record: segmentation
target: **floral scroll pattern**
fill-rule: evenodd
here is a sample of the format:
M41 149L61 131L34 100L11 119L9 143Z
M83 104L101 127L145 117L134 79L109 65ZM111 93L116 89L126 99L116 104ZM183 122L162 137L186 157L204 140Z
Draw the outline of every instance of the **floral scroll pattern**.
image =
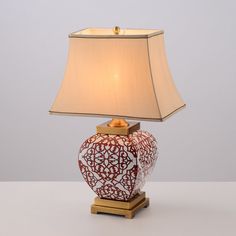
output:
M109 199L127 201L140 191L145 182L146 178L151 172L155 164L157 157L157 143L155 138L147 132L143 131L138 131L128 136L116 135L96 134L86 140L81 146L78 161L81 172L85 180L91 188L99 197Z

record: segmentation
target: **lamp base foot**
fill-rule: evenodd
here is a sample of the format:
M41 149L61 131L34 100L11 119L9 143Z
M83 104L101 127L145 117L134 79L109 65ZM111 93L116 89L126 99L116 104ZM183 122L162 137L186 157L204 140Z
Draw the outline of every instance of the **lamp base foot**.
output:
M91 213L94 214L103 213L117 215L125 216L126 218L131 219L134 217L137 211L143 208L147 208L149 205L149 198L145 198L145 192L141 192L129 201L120 201L114 200L102 199L98 197L95 198L94 202L95 203L91 205Z

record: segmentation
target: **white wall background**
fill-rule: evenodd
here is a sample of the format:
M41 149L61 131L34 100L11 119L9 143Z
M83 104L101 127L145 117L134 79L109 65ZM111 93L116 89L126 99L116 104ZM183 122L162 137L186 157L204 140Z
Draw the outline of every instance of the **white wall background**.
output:
M68 33L90 26L99 27L112 27L116 25L126 28L158 28L165 30L166 48L170 67L177 86L187 104L187 108L163 123L154 123L142 122L142 128L153 133L159 140L160 157L151 180L162 181L236 181L236 156L235 152L236 144L236 101L235 97L236 89L236 49L235 45L236 41L236 3L232 0L194 0L144 0L122 0L118 1L106 0L36 0L11 0L5 1L1 0L0 5L0 138L0 180L82 180L81 175L77 166L77 155L79 147L85 138L95 133L95 126L107 119L53 116L48 115L48 111L55 96L63 77L67 54L68 41L67 37Z

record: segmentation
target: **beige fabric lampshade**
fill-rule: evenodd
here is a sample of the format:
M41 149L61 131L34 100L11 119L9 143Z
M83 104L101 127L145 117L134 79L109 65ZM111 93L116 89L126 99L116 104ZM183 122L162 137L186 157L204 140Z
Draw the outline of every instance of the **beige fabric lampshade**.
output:
M78 115L86 115L112 117L118 117L143 120L147 119L161 121L169 116L181 108L185 106L173 82L168 66L164 48L164 42L163 31L157 30L135 30L131 29L121 30L119 34L115 34L112 29L87 29L69 34L69 53L65 76L60 89L50 111L52 113Z

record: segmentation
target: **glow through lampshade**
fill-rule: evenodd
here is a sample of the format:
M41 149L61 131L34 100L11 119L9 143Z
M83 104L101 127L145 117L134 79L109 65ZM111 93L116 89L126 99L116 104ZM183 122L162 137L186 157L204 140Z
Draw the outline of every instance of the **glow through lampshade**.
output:
M185 106L173 82L168 66L164 48L164 44L163 31L157 30L132 30L134 29L121 30L119 34L115 34L111 29L87 29L69 34L69 50L68 61L63 82L56 98L49 112L72 115L84 115L128 118L132 119L161 121L180 109Z

